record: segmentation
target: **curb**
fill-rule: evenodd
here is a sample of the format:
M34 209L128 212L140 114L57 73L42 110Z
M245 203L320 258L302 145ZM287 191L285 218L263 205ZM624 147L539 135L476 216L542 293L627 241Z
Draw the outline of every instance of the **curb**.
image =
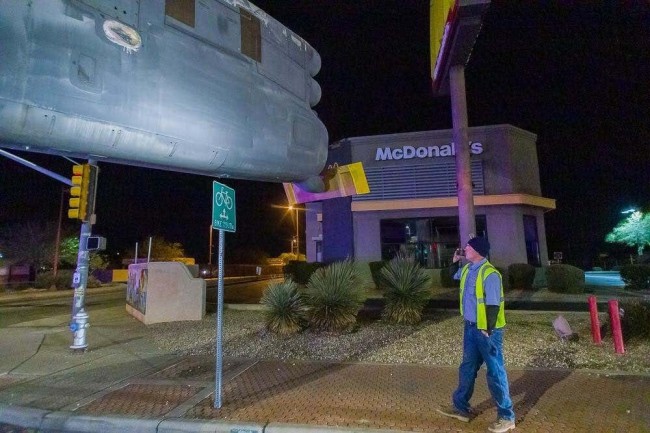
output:
M239 433L263 433L266 425L253 423L234 423L217 420L187 420L179 418L161 418L157 419L128 417L108 416L76 415L72 412L58 411L50 411L18 406L9 406L0 404L0 424L6 424L43 432L90 433ZM305 426L300 432L314 431L312 426ZM286 432L296 432L299 430L282 430Z
M49 432L84 433L96 432L109 433L125 433L129 432L138 433L157 433L157 428L160 422L159 420L149 419L112 417L92 416L84 415L76 416L69 412L51 412L46 415L37 431Z
M40 426L44 418L49 412L41 409L28 408L19 406L9 406L0 404L0 424L3 423L33 429L38 429Z
M371 429L282 423L272 422L265 425L256 423L234 423L218 420L199 420L175 418L162 418L158 419L109 416L75 415L71 412L57 411L51 412L44 410L18 406L10 406L0 405L0 423L35 430L39 432L94 433L242 433L396 433L413 433L399 430Z
M335 432L342 433L414 433L411 431L392 430L378 429L354 428L311 425L275 423L269 423L264 430L264 433L331 433Z

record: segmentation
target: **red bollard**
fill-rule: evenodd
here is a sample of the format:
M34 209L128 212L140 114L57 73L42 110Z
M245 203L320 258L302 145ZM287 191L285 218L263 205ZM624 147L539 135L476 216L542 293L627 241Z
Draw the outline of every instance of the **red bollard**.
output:
M588 297L589 308L591 321L591 331L593 343L600 345L602 342L600 328L597 306L596 297L592 295Z
M615 350L616 354L624 354L624 347L621 326L619 313L618 300L611 300L608 302L609 310L610 323Z

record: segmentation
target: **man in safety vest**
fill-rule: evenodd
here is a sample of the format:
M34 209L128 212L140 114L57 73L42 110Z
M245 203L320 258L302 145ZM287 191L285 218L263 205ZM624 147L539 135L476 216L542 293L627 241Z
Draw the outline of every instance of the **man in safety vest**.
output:
M503 354L503 328L505 324L504 297L501 273L485 258L489 254L490 245L487 239L482 237L472 237L464 248L464 255L468 263L459 267L462 256L460 249L454 254L452 271L455 279L460 280L460 311L464 321L463 359L459 369L459 384L452 396L452 405L438 410L443 415L467 422L475 416L469 403L473 393L477 373L482 364L486 363L488 388L497 407L497 421L489 426L488 430L495 433L506 432L515 428L515 419Z

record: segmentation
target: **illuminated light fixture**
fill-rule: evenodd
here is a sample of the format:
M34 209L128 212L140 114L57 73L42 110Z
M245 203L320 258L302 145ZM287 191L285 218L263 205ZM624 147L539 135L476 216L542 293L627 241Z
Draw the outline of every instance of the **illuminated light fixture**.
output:
M627 214L631 213L636 212L636 209L635 208L631 208L621 212L623 214Z
M132 52L138 51L141 46L142 42L140 35L136 30L120 22L113 20L106 20L103 25L103 29L106 36L110 41L125 48L127 52L131 53Z

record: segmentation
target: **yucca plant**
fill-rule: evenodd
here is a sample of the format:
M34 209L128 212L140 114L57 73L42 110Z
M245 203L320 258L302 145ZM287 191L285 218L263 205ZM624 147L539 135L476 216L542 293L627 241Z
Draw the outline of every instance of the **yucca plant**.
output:
M283 282L270 284L264 292L260 302L268 308L265 315L265 321L267 329L274 333L282 335L288 335L300 331L304 322L305 306L297 285L293 280L289 278Z
M324 331L343 331L351 327L356 321L356 316L359 311L364 300L364 292L361 286L361 281L353 262L349 260L334 263L324 268L319 269L313 274L308 283L306 292L307 314L307 319L311 327Z
M419 264L412 257L398 256L393 259L380 271L385 287L385 308L383 314L384 318L392 323L413 325L420 322L423 310L431 295L430 290L430 278Z

